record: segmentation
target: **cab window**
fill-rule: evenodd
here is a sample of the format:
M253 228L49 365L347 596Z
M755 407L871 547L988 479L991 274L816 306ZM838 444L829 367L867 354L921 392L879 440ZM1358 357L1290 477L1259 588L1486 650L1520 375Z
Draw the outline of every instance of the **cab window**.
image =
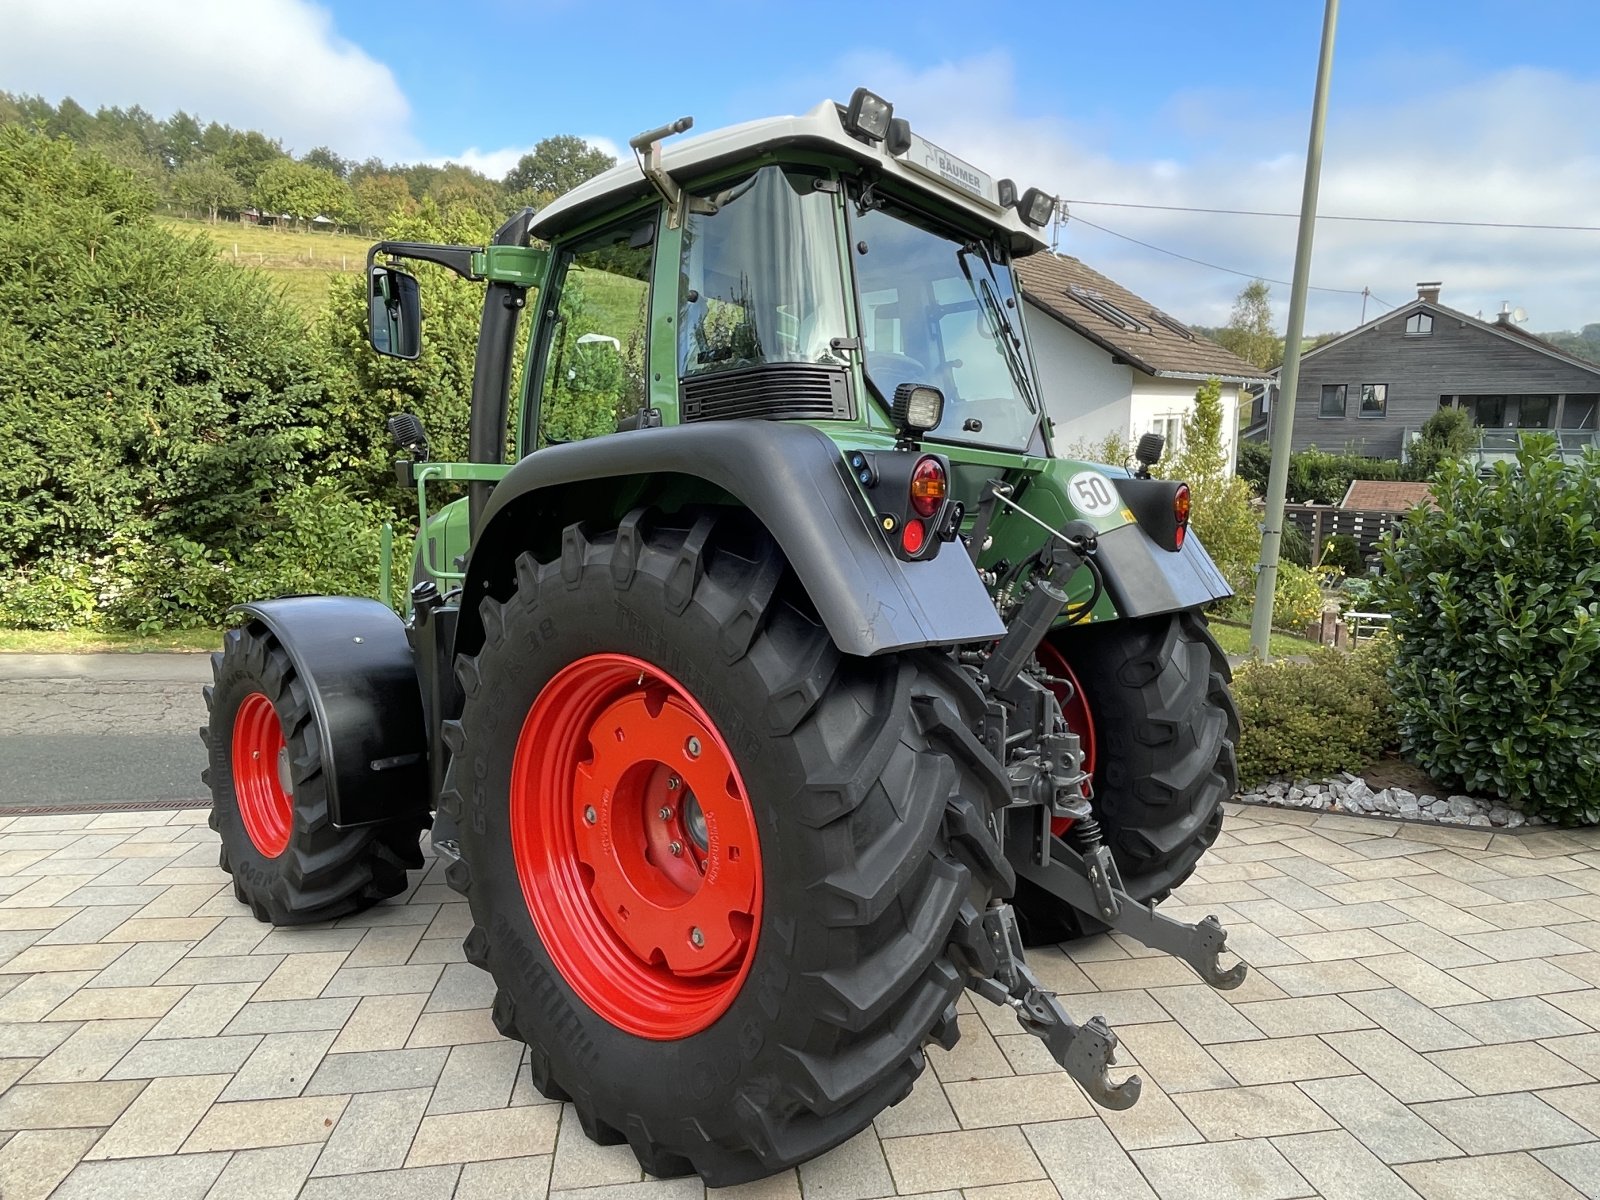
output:
M619 420L635 415L645 404L645 360L655 216L650 215L559 248L553 295L545 301L542 368L539 377L540 444L576 441L617 431Z

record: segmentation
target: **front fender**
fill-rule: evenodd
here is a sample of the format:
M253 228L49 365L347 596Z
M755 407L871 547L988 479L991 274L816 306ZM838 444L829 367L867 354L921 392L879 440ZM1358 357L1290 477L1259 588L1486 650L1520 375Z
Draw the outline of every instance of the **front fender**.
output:
M247 618L261 622L280 641L306 690L319 733L329 799L329 818L337 828L375 823L429 807L429 777L423 709L414 656L401 621L390 608L372 599L346 596L299 596L237 605Z
M778 542L836 645L845 653L867 656L920 647L992 640L1005 633L988 593L959 544L951 544L931 560L910 563L897 560L876 525L834 442L811 426L762 421L736 421L647 429L542 449L524 458L497 485L479 525L468 564L457 651L473 654L483 641L477 602L507 585L514 557L537 542L558 544L561 529L573 521L622 515L603 507L648 477L677 476L698 480L750 510Z

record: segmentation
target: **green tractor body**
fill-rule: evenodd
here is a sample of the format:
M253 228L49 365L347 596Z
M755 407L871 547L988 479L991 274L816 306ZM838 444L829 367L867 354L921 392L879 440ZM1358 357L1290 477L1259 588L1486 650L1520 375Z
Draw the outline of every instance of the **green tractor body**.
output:
M1224 934L1214 920L1184 925L1154 911L1217 837L1238 728L1223 662L1199 610L1229 590L1188 526L1187 487L1148 477L1158 447L1142 446L1139 470L1056 458L1012 261L1041 250L1054 199L991 176L921 138L880 99L861 90L849 102L674 142L686 119L633 140L637 158L504 225L486 248L379 243L368 270L374 350L406 359L419 353L428 298L398 261L432 262L485 285L468 463L430 462L421 423L403 413L390 423L421 512L400 618L367 599L297 598L254 603L218 658L209 738L215 824L240 897L262 918L289 924L348 912L401 890L422 827L475 918L466 954L495 975L500 1029L529 1043L535 1085L575 1104L591 1137L630 1143L647 1170L729 1183L777 1171L839 1144L908 1092L930 1044L952 1045L961 988L1010 1007L1099 1103L1125 1108L1139 1083L1108 1078L1116 1036L1098 1019L1076 1024L1028 970L1023 947L1114 928L1184 959L1216 987L1236 986L1244 968L1218 965Z

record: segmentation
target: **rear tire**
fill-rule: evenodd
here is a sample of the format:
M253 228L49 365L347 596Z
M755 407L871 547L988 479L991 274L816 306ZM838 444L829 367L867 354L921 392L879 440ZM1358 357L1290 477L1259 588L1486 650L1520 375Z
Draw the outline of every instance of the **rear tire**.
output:
M925 1066L925 1043L954 1044L964 945L983 952L976 922L988 900L1013 884L989 828L996 784L958 754L961 731L982 714L977 693L945 656L917 653L858 659L839 654L767 534L742 514L686 514L656 522L637 510L615 530L566 529L559 560L518 559L514 593L482 604L485 638L480 654L458 660L465 707L445 731L452 752L440 807L458 821L462 859L446 877L467 896L475 923L464 950L498 985L492 1013L501 1033L529 1043L533 1083L548 1098L572 1101L585 1132L598 1143L629 1143L645 1171L660 1177L697 1172L713 1187L753 1180L801 1163L845 1141L906 1095ZM681 974L671 958L610 958L598 913L622 947L637 926L620 926L614 901L598 899L618 869L596 846L622 860L634 826L615 814L639 812L646 826L659 815L654 792L627 798L685 743L682 729L651 742L647 717L625 728L614 715L661 692L656 707L693 707L732 762L728 792L703 805L708 818L743 794L759 870L759 900L740 968L717 1003L654 1026L627 1005L628 987L609 1000L593 963L610 962L611 980ZM521 862L516 834L529 806L547 807L555 791L580 842L596 820L609 839L586 849L589 874L557 898L579 905L579 919L553 927L537 907L561 864ZM607 693L584 703L607 716L569 764L541 714L547 695L577 706L564 682L605 668ZM590 958L574 954L573 929L588 921ZM532 793L517 779L532 762L544 786ZM568 835L558 823L533 843L540 851ZM664 875L680 869L658 851L650 864ZM601 791L592 781L603 768L618 783ZM637 759L597 740L614 734Z
M1239 735L1239 716L1228 689L1232 671L1197 610L1055 633L1050 644L1066 658L1083 689L1094 724L1096 755L1094 773L1095 813L1130 895L1143 902L1159 903L1187 878L1221 831L1222 805L1238 788L1235 749ZM1076 939L1107 928L1024 878L1013 901L1026 944L1038 945Z
M260 921L293 926L348 915L406 890L408 870L422 867L420 836L428 820L419 813L376 825L337 830L331 822L323 760L323 735L318 728L309 690L276 637L259 621L225 632L223 652L211 655L215 683L203 689L211 720L200 734L208 749L209 764L202 776L213 794L209 824L220 836L219 866L234 876L234 894Z

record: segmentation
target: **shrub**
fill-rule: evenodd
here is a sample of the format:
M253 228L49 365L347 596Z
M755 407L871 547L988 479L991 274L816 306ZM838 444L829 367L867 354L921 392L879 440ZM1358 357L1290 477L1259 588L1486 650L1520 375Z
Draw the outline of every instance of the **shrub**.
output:
M1356 539L1348 534L1336 534L1325 540L1318 566L1337 568L1346 575L1357 575L1364 572L1365 564Z
M1404 477L1404 468L1397 462L1366 458L1352 454L1332 454L1311 447L1290 457L1286 497L1292 503L1338 504L1343 498L1352 479L1397 480Z
M1187 481L1191 491L1190 527L1236 592L1250 588L1261 542L1260 520L1252 505L1249 487L1243 480L1228 472L1222 434L1224 414L1218 381L1210 378L1197 389L1194 409L1184 418L1181 450L1162 461L1158 472L1164 478Z
M1260 496L1266 492L1271 459L1271 449L1266 441L1242 440L1238 444L1237 475L1248 483L1255 495Z
M1477 433L1464 410L1459 408L1441 408L1426 420L1421 428L1418 441L1409 448L1410 471L1419 479L1431 478L1442 462L1462 459L1469 453L1476 439Z
M1311 572L1292 563L1279 561L1275 583L1272 625L1278 628L1300 633L1311 623L1317 620L1323 609L1323 595L1316 576Z
M1299 525L1292 521L1286 521L1280 537L1280 559L1308 569L1312 566L1310 538Z
M1232 691L1240 712L1242 733L1237 755L1242 786L1254 786L1274 776L1321 778L1342 770L1360 771L1395 740L1394 713L1385 671L1393 654L1387 638L1381 638L1348 652L1313 648L1307 661L1248 662L1237 670Z
M1526 437L1514 465L1504 461L1483 477L1461 460L1442 463L1433 490L1438 510L1416 509L1406 516L1385 551L1385 574L1375 589L1400 641L1393 673L1403 747L1439 781L1497 795L1563 824L1600 823L1600 573L1600 454L1590 453L1578 463L1563 465L1549 436Z

